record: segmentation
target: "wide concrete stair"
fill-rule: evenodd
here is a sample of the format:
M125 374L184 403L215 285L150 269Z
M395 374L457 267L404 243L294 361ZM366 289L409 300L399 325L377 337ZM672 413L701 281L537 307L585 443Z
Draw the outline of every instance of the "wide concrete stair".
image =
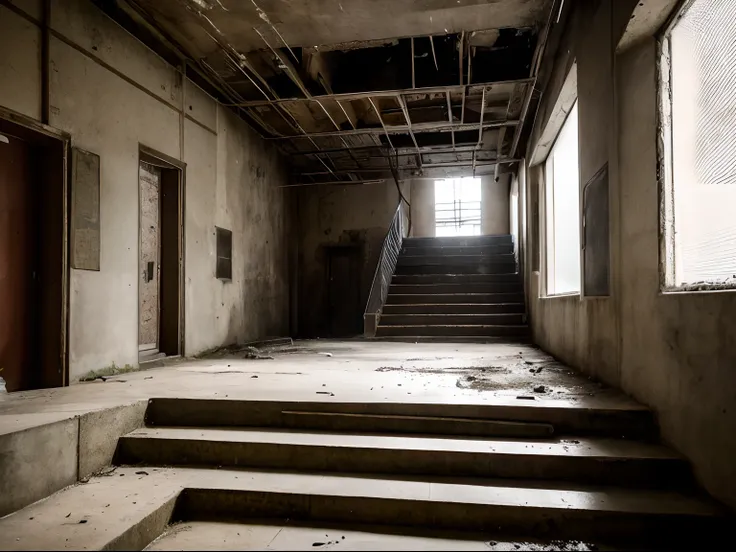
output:
M442 340L455 341L512 340L527 341L529 337L521 279L516 266L513 241L510 235L447 238L405 238L375 336L384 339L422 341Z
M216 400L153 399L148 406L146 426L123 437L118 443L117 462L135 472L181 479L182 490L169 514L171 522L229 521L246 525L265 518L275 525L301 524L316 527L352 527L370 524L372 533L421 535L428 529L453 532L455 539L506 539L510 542L542 542L546 550L571 549L556 541L587 541L604 548L678 548L712 542L722 534L724 518L720 507L697 491L688 463L673 451L653 441L657 426L647 409L605 409L526 405L445 405L381 403L299 403Z

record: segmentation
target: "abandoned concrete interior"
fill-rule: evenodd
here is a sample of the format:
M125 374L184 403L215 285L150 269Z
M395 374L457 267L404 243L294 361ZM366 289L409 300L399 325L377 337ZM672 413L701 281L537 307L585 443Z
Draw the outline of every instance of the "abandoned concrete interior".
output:
M736 99L736 2L722 0L0 0L0 517L0 549L270 550L333 549L591 550L705 548L722 544L736 507Z

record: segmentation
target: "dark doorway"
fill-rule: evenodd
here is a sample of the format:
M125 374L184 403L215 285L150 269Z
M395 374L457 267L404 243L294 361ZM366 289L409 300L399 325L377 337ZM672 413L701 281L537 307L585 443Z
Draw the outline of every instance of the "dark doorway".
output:
M360 300L360 248L353 246L335 246L327 248L328 268L328 311L329 329L331 337L351 337L362 333L362 316Z
M66 383L66 343L67 293L66 183L65 164L67 141L60 136L56 138L0 117L0 370L9 392L61 386Z
M183 306L182 289L183 253L183 166L177 161L142 147L140 155L139 178L139 219L140 229L139 264L139 361L144 362L167 356L181 355L182 350L183 323L182 318Z

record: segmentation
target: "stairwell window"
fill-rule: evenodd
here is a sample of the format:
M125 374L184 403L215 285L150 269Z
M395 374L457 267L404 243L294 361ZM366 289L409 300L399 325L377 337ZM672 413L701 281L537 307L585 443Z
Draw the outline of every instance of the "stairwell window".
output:
M662 42L660 70L660 110L662 202L662 230L661 250L664 289L673 291L736 288L736 3L732 0L696 0L686 4L666 32Z
M578 154L578 110L576 101L567 117L547 158L544 171L545 183L546 259L546 279L547 295L581 293L580 256L580 196Z
M464 177L435 181L435 222L436 228L435 233L436 237L481 235L481 191L480 178Z

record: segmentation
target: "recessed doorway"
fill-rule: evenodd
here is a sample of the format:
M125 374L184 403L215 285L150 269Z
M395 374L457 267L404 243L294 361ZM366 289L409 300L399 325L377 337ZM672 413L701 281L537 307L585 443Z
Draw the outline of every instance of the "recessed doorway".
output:
M66 162L69 145L68 136L19 115L2 111L0 115L0 377L4 378L7 391L20 391L63 386L67 381L68 259L67 250L67 183Z
M183 348L183 296L183 202L184 168L182 164L150 149L141 147L139 163L139 237L138 324L139 362L148 362L168 356L181 355Z

